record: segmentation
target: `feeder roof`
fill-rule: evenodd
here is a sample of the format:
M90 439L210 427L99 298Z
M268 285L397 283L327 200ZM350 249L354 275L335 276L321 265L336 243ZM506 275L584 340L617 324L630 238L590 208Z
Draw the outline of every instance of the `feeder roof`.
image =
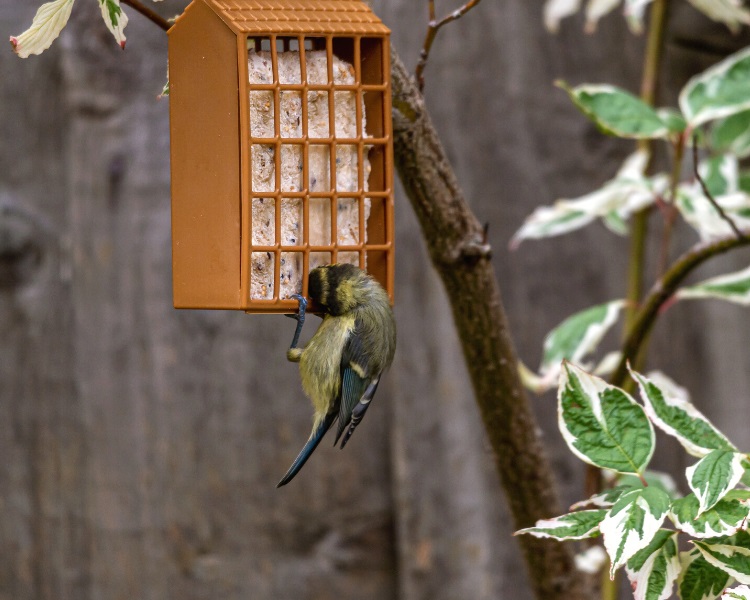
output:
M362 0L204 0L235 32L242 34L338 34L350 34L377 35L388 34L389 30Z

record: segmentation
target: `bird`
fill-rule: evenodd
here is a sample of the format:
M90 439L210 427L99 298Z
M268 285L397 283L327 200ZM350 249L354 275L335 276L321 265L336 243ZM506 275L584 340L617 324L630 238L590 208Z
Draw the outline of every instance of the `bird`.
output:
M288 360L299 364L302 388L312 402L314 409L314 421L310 437L284 476L277 484L277 488L288 484L301 469L332 425L339 420L334 446L341 440L341 449L345 446L364 416L374 396L383 373L392 363L396 346L396 325L388 294L376 280L355 265L343 263L315 267L309 274L308 293L311 300L322 309L323 321L304 349L297 346L305 317L307 299L297 293L291 297L299 302L298 313L290 316L297 319L297 327L287 355Z

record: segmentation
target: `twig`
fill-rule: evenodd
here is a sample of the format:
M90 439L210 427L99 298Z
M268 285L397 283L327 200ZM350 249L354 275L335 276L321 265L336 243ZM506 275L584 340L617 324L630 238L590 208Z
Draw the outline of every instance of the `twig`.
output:
M718 203L709 190L699 172L698 167L698 159L697 138L694 134L693 141L693 168L695 177L699 183L704 194L723 220L727 222L737 237L741 239L744 235L743 233L734 222L726 213Z
M677 193L677 189L682 171L682 164L686 141L685 135L680 134L674 148L674 154L672 170L670 177L670 184L668 200L663 205L664 226L661 244L660 259L657 271L660 277L664 274L669 263L669 259L671 239L672 232L677 215L677 204L676 199Z
M121 0L123 4L129 6L146 17L165 31L167 31L171 26L169 22L154 11L148 7L142 4L137 0Z
M470 10L480 3L481 0L470 0L458 9L439 20L435 20L435 13L434 0L429 0L429 15L430 19L422 49L420 53L420 58L415 70L415 76L420 93L424 87L424 78L423 74L429 55L432 45L440 28L447 24L460 18Z
M738 238L734 236L696 245L678 259L655 285L637 315L623 345L622 352L622 358L611 379L611 383L616 386L622 386L627 377L627 362L632 361L638 354L644 341L648 335L662 306L671 298L682 281L696 268L711 257L724 253L734 248L750 244L749 231L741 232Z

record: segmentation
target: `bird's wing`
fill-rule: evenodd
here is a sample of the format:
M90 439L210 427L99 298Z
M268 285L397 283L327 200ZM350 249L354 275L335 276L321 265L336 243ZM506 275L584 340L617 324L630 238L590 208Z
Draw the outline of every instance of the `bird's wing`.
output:
M337 442L346 428L351 427L341 446L346 443L353 430L361 419L376 389L379 376L373 377L370 373L367 357L365 352L361 335L362 329L361 324L355 321L355 327L344 348L341 365L341 395L339 407L339 424L334 446ZM358 417L355 424L352 419L355 413Z

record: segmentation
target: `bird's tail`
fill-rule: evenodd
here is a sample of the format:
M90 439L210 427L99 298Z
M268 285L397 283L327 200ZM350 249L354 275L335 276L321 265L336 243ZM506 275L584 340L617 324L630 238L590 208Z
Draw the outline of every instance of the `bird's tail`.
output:
M309 458L337 417L337 413L333 412L326 415L296 458L286 473L277 485L277 488L286 484L293 479Z

